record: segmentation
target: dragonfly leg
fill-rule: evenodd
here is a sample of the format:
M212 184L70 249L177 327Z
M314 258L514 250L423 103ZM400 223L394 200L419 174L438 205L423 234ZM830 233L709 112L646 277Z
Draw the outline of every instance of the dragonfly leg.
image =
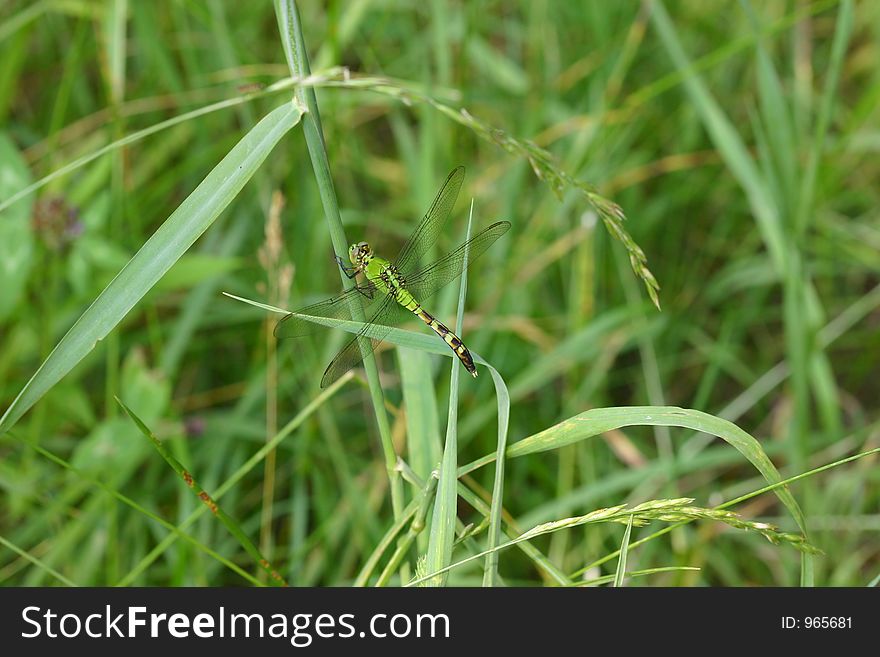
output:
M335 260L343 272L349 279L353 279L360 272L360 268L352 266L347 266L342 258L338 255L334 255Z

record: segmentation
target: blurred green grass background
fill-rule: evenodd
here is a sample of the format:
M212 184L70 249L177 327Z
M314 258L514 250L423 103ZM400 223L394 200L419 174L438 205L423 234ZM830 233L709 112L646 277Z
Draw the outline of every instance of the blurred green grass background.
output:
M314 73L342 64L355 73L386 77L552 152L561 169L618 204L661 289L658 313L623 249L576 188L556 196L527 163L426 103L346 86L317 88L327 153L347 235L393 253L421 216L451 167L464 163L469 174L442 248L461 243L471 197L476 229L503 218L514 226L469 272L463 338L504 376L510 391L510 443L590 409L612 406L682 406L729 419L757 438L785 477L878 446L880 126L880 4L809 1L731 2L357 2L301 3L301 19ZM243 465L242 477L224 493L221 506L291 585L351 584L393 522L388 479L369 395L360 375L317 403L321 373L346 336L326 329L297 344L272 341L274 317L221 295L223 291L290 309L335 294L340 282L302 130L295 126L218 220L108 336L0 439L0 581L5 585L210 585L247 583L229 562L258 577L253 562L223 525L207 515L185 525L183 542L148 513L180 526L200 505L113 399L118 394L211 494ZM289 75L273 5L203 0L169 2L44 0L0 5L0 203L33 182L128 135L224 98L237 99ZM6 409L60 339L135 252L257 121L282 101L257 91L253 100L167 127L60 177L0 213L0 408ZM504 520L519 529L613 505L684 496L710 507L767 483L727 443L683 428L636 426L507 463ZM880 575L880 475L875 454L793 484L820 555L814 562L817 585L866 585ZM633 585L790 585L799 582L799 553L712 522L689 523L628 552L627 570L696 566L631 579ZM378 357L395 449L421 478L439 463L450 391L447 358L388 348ZM488 375L458 386L458 463L494 454L497 439L495 393ZM585 524L531 541L561 572L573 574L620 548L623 526ZM500 553L500 573L507 584L538 585L551 582L528 555L512 548ZM768 493L735 509L743 516L798 530L776 498ZM247 461L306 407L312 410L264 461ZM451 284L428 307L452 327L459 289ZM494 474L486 467L461 479L477 498L490 501ZM449 584L479 584L482 573L475 562L450 572ZM459 519L479 526L484 516L460 498ZM480 534L456 546L458 559L483 549ZM587 580L615 574L612 560L582 573ZM410 567L429 545L424 531L409 556ZM633 542L659 528L632 528Z

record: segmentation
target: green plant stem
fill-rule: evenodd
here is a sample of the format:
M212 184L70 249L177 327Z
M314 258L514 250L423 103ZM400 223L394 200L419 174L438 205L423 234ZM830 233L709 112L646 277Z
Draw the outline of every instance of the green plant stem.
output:
M294 93L307 111L303 118L303 130L325 213L332 244L336 253L346 253L348 244L342 223L329 165L314 88L298 87ZM371 400L374 409L390 484L392 507L395 520L401 516L404 504L402 483L396 467L397 458L392 441L390 425L385 409L383 392L379 380L378 370L374 355L365 353L364 363ZM309 76L310 70L298 11L294 0L275 0L275 8L287 60L292 75ZM352 304L352 319L361 322L365 321L364 309L358 304ZM344 289L350 289L355 284L339 270Z

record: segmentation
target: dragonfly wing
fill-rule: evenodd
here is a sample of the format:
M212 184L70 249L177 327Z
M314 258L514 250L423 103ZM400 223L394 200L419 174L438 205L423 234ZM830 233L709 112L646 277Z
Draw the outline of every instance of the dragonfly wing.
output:
M419 302L426 299L461 274L464 267L466 256L468 266L485 251L511 227L510 222L502 221L488 227L458 248L407 280L406 287ZM384 300L361 330L336 356L328 366L322 378L321 387L326 387L360 363L367 354L371 353L388 334L392 327L408 317L412 318L412 313L401 306L391 296L384 296Z
M437 239L441 233L456 201L464 178L465 168L460 166L450 173L425 216L401 250L394 262L399 271L406 273L418 267L421 260Z
M502 221L491 225L454 250L419 272L407 278L407 288L415 298L421 302L428 298L444 286L459 276L463 272L466 255L468 267L511 227L510 222Z
M321 387L325 388L361 362L365 356L373 352L394 326L408 317L412 317L412 313L403 308L391 296L384 296L382 302L360 331L334 358L325 371L321 381Z
M322 325L306 319L302 316L307 316L343 320L351 320L350 303L361 303L368 305L384 298L383 294L379 293L372 284L365 284L349 289L335 297L299 309L287 315L279 321L274 330L275 337L279 339L310 335L322 329Z
M361 363L365 356L373 352L381 341L381 338L367 338L362 331L347 344L334 358L328 366L324 373L320 384L321 388L326 388L344 374ZM390 331L391 327L375 325L375 329L386 334Z

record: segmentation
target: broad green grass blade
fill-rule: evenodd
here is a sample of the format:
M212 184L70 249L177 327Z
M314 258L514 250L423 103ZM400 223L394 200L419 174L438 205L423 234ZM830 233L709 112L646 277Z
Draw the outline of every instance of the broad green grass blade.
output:
M441 445L439 431L439 416L437 406L436 393L431 368L432 359L423 351L397 348L398 361L405 412L407 437L406 445L408 464L421 479L426 480L441 457ZM424 554L427 549L427 535L422 531L417 538L417 553Z
M587 411L572 417L537 434L530 436L511 445L506 455L510 458L551 450L595 436L610 430L628 426L675 426L689 428L719 437L737 449L764 477L770 485L781 481L780 475L757 440L746 432L729 421L696 410L673 407L611 407ZM792 515L802 532L806 533L806 524L799 506L787 488L781 488L774 491Z
M235 197L282 137L299 122L302 112L297 104L287 103L269 113L242 139L148 240L76 322L21 391L0 420L0 432L7 431L43 395L74 367L103 339L204 232Z
M366 338L377 337L390 344L411 349L415 349L434 354L456 359L454 354L444 342L437 339L436 335L396 328L389 329L385 328L377 328L373 333L369 329L363 333ZM317 324L346 331L353 334L357 334L364 328L365 324L359 321L328 318L315 316L297 315ZM289 315L292 311L224 292L225 296L263 310L283 315ZM491 369L491 364L477 353L471 350L474 362L482 364Z

